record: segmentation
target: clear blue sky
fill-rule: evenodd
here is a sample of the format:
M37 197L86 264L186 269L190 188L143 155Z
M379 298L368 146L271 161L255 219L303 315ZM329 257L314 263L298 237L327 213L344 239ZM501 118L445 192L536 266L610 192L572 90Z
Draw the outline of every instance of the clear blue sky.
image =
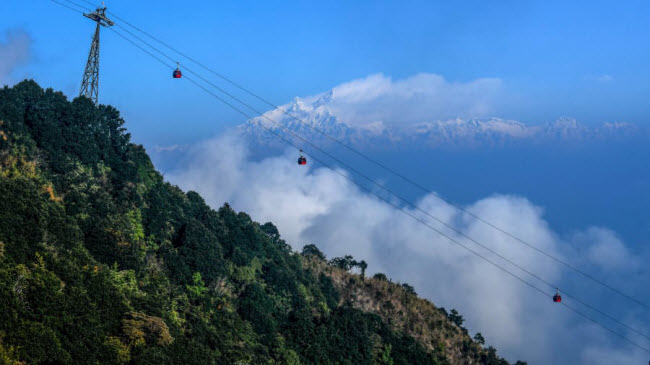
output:
M379 72L397 78L424 72L440 74L451 81L468 81L483 77L500 77L512 102L505 100L497 115L533 123L548 121L563 115L573 116L584 122L625 121L642 124L650 122L650 2L646 0L614 1L278 1L151 1L114 0L106 2L109 9L130 22L174 44L180 49L280 105L296 96L305 96L325 91L337 84ZM169 71L110 31L102 34L101 102L113 104L123 111L136 141L150 144L184 143L214 134L224 127L240 123L243 119L189 84L172 80ZM33 56L28 64L13 72L14 79L33 76L42 86L50 86L72 95L77 94L94 26L88 19L46 0L3 0L0 6L0 39L4 38L8 29L24 29L33 39Z

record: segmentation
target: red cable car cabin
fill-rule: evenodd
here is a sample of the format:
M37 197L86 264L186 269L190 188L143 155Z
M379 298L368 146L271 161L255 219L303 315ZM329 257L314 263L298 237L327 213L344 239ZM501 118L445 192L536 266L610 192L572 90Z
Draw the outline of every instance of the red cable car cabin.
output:
M301 165L305 165L307 164L307 160L306 159L302 154L302 152L304 151L300 150L300 157L298 159L298 164Z
M556 293L553 297L553 301L556 303L558 303L562 301L561 295L560 294L558 289Z
M178 79L182 77L182 72L181 72L179 63L177 61L177 69L173 71L173 78Z

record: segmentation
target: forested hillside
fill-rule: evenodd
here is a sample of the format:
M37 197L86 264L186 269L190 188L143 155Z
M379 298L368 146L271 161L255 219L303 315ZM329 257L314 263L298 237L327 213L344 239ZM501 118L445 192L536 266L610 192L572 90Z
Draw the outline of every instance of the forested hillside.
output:
M118 111L110 106L96 106L83 97L69 102L63 94L28 81L0 90L0 364L508 364L491 348L484 348L481 335L472 339L462 327L462 317L418 298L410 285L392 283L386 276L365 277L366 264L347 257L328 260L313 244L300 253L294 252L271 223L258 224L243 212L236 212L227 204L213 211L196 192L185 192L166 182L153 166L143 147L131 143ZM358 275L349 271L354 268L362 269Z

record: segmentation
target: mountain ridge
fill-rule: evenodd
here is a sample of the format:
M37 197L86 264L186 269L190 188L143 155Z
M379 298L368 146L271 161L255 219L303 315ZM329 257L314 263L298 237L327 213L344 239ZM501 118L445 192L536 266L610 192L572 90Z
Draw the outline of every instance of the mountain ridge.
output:
M387 124L382 121L365 121L361 123L349 123L336 114L336 108L332 107L333 90L316 97L302 98L296 97L293 101L252 119L237 127L238 133L250 141L257 144L277 146L281 143L271 134L256 125L260 123L276 132L289 135L284 128L302 136L312 142L329 144L333 142L328 136L343 142L364 147L373 146L393 146L407 144L414 144L428 147L461 146L489 146L520 143L570 142L619 139L647 132L635 125L623 122L608 122L594 126L585 125L570 117L562 117L557 120L538 125L531 125L518 121L495 117L487 118L461 118L425 121L400 125L395 123Z

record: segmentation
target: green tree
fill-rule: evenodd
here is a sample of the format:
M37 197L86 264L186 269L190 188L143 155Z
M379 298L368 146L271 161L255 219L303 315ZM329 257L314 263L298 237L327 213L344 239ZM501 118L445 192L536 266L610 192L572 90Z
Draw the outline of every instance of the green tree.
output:
M373 278L382 281L388 281L388 279L386 275L382 273L377 273L373 275Z
M391 356L392 347L390 344L386 344L388 345L385 345L379 359L379 364L386 365L393 365L393 360Z
M326 260L326 256L325 255L316 245L313 244L309 244L304 246L302 250L301 255L307 257L313 257L317 258L321 260Z
M464 322L464 318L459 314L457 310L453 309L452 309L448 317L450 320L458 326L461 327Z
M485 344L485 340L481 333L480 332L475 334L474 339L475 342L481 345L483 345Z
M356 263L356 262L351 255L346 255L343 257L338 257L334 258L329 261L330 265L337 267L344 270L348 271L357 264Z
M357 265L359 268L361 272L361 278L364 279L365 277L365 272L367 268L368 265L367 264L365 261L366 260L362 260L358 262Z
M406 283L402 283L401 286L403 290L407 293L411 295L417 295L417 293L415 291L414 287Z

